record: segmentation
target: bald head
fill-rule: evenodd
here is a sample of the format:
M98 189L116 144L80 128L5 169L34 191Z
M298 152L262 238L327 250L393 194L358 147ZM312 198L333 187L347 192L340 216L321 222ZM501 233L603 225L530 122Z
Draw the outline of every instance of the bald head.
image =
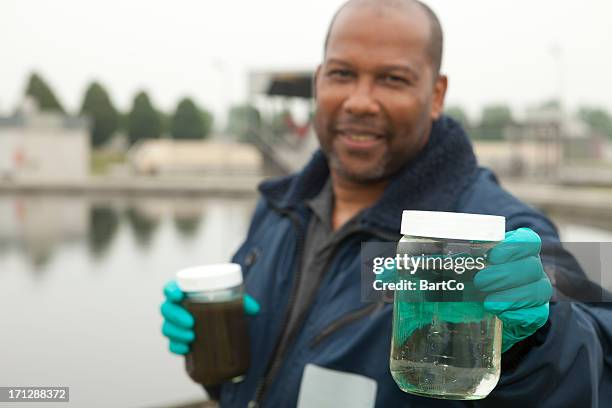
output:
M443 32L439 20L433 10L420 1L416 0L349 0L336 12L328 28L324 46L324 53L326 54L330 38L335 22L340 14L349 9L360 7L364 7L371 8L373 12L379 15L389 11L396 13L398 12L410 14L420 13L423 17L427 19L429 26L429 36L426 50L435 74L439 73L442 61L443 43Z

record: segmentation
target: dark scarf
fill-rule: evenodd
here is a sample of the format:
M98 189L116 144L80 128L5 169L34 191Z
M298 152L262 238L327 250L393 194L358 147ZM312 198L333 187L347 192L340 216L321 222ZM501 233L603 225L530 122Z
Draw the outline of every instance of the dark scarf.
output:
M443 116L433 124L429 140L422 152L414 159L408 163L393 176L382 197L374 206L364 212L362 220L365 224L397 232L400 228L402 211L406 209L440 211L456 211L457 202L461 194L476 176L477 164L471 143L460 125L451 118ZM263 182L258 188L265 198L279 208L291 209L302 208L305 200L314 197L320 190L329 176L329 169L326 158L321 150L317 150L310 161L299 173Z

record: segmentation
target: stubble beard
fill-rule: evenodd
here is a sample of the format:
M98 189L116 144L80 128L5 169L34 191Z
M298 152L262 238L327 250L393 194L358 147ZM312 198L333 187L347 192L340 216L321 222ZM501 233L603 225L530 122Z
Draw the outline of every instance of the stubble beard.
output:
M329 167L335 171L340 176L351 182L359 184L370 184L379 182L389 177L388 168L391 161L391 157L387 152L382 159L377 162L374 167L366 172L357 172L349 170L336 153L332 147L321 147L326 156Z

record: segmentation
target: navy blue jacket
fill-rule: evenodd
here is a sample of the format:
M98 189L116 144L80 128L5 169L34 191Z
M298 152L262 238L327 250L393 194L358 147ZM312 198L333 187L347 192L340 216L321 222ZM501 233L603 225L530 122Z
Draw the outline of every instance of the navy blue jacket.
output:
M301 173L265 182L260 187L262 197L255 210L246 240L232 260L243 265L245 276L245 290L261 303L261 313L248 319L252 360L244 381L238 384L226 383L220 389L221 407L245 407L254 399L263 407L292 407L296 405L304 367L309 363L336 370L364 375L377 381L376 407L457 407L461 406L530 407L569 407L612 406L612 356L610 349L612 334L612 310L609 305L562 302L551 303L549 321L537 332L502 355L502 374L496 389L484 400L471 402L430 399L403 393L393 381L389 369L392 305L361 302L360 269L360 243L368 241L398 241L402 209L415 209L504 215L508 230L524 227L533 228L545 241L558 242L558 234L552 223L542 214L518 200L500 187L491 172L478 167L468 138L456 122L444 117L434 123L429 141L421 154L397 173L378 202L364 213L361 223L362 229L343 240L336 249L310 308L304 313L301 329L292 339L284 355L274 357L274 351L286 317L287 309L292 306L291 294L295 280L307 276L307 271L299 271L301 251L310 212L303 202L320 190L329 174L325 156L318 150ZM575 270L576 276L582 275L582 270Z

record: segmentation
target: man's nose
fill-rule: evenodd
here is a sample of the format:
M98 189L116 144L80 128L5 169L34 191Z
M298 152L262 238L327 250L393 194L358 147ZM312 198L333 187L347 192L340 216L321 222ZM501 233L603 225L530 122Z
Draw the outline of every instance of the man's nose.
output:
M344 104L345 110L349 113L356 116L369 115L377 114L380 110L378 102L373 96L373 84L366 79L361 79L354 86Z

